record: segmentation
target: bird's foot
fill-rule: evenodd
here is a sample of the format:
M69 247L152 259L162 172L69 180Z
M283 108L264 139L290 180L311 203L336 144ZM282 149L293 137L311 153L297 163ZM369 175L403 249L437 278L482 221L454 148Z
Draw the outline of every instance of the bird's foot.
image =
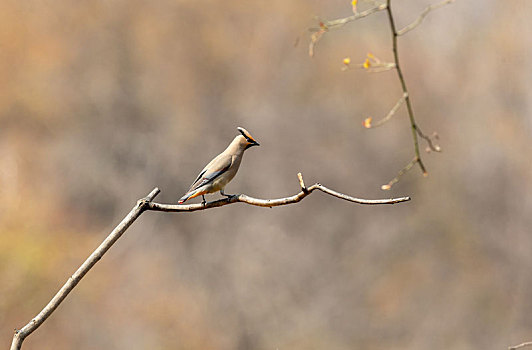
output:
M232 196L236 196L232 194L227 194L222 191L224 190L220 190L220 194L229 198L234 197Z
M220 193L222 195L226 197L228 198L226 199L230 199L240 196L240 194L227 194L222 191L224 190L221 190Z

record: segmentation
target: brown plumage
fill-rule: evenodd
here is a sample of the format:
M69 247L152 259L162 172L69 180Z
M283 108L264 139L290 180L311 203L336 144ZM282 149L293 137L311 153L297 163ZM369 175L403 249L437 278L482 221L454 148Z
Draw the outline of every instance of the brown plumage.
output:
M226 185L233 179L237 172L241 162L244 151L250 147L259 145L247 130L238 126L238 129L241 135L236 136L226 149L205 166L191 186L189 190L178 202L180 205L189 199L199 196L203 196L208 193L213 193L219 191L223 195L228 196L223 191ZM205 203L205 197L203 197L203 203Z

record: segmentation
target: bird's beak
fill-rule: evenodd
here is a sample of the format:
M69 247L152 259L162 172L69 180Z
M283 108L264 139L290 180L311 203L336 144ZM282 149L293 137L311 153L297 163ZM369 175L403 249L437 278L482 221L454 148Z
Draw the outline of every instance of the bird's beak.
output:
M261 145L257 142L253 140L248 140L248 142L249 142L245 148L246 150L254 146L258 146Z

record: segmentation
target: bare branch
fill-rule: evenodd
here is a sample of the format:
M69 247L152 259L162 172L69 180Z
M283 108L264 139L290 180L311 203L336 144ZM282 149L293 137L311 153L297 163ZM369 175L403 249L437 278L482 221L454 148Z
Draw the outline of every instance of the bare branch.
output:
M441 152L441 148L439 145L435 144L433 139L438 137L433 137L426 135L421 131L417 125L416 126L416 131L421 138L422 138L427 142L428 146L428 150L437 152ZM435 135L437 135L436 132Z
M358 13L356 11L356 2L353 3L353 7L354 15L339 19L319 22L320 27L309 29L315 32L311 37L311 41L309 49L310 56L314 55L314 47L318 40L327 32L331 29L339 28L348 23L360 18L365 17L376 12L385 10L387 11L392 39L393 62L382 62L373 55L369 53L364 63L351 66L349 57L344 58L342 70L344 71L348 70L352 67L363 68L370 72L381 72L393 69L395 68L402 87L403 97L399 100L386 117L372 126L371 124L372 118L366 118L363 123L364 127L368 128L380 126L390 119L401 105L406 102L414 146L414 160L405 166L394 179L386 185L380 187L384 189L389 189L403 174L411 169L413 165L418 164L424 176L427 176L427 171L420 154L418 137L423 139L428 143L427 152L433 151L437 152L441 152L441 147L435 143L436 136L432 137L424 134L416 122L410 96L399 61L398 46L398 37L417 27L431 11L442 7L455 1L456 0L444 0L436 4L430 5L420 14L416 20L402 29L397 30L391 6L391 0L387 0L384 4L377 5L371 9Z
M327 32L327 28L320 22L320 29L312 34L311 36L311 40L309 44L309 56L312 57L314 56L314 49L317 43L323 35Z
M46 306L27 324L21 330L16 330L12 341L11 350L17 350L21 349L22 343L27 336L28 336L40 326L55 310L87 273L102 257L140 215L147 209L147 205L159 194L160 190L156 187L149 195L142 199L138 200L136 204L130 212L108 236L100 245L85 261L71 277L67 281Z
M311 28L308 30L314 33L311 36L311 41L309 45L309 56L313 57L316 44L323 36L327 32L332 29L336 29L348 23L356 20L362 18L366 17L372 14L386 9L386 4L382 4L375 7L369 9L365 11L354 14L354 15L343 18L333 20L329 20L319 21L319 28Z
M103 256L141 214L146 210L170 212L189 212L213 208L240 202L262 207L272 207L296 203L311 194L314 190L318 190L338 198L355 203L370 205L392 204L409 201L410 197L371 200L355 198L332 190L318 183L307 188L304 183L302 175L298 172L298 178L302 191L293 196L276 199L258 199L242 194L203 204L177 205L153 203L153 199L161 192L157 187L147 196L139 200L130 212L85 261L67 281L45 307L27 324L21 329L15 332L10 350L20 350L25 339L34 331L50 316L87 273Z
M346 17L333 20L324 21L324 24L330 29L336 29L343 26L348 23L368 16L374 13L385 10L387 6L385 3L380 5L376 6L365 11L359 12L351 16Z
M416 122L411 101L399 61L398 52L397 38L418 26L431 11L453 2L456 0L445 0L437 4L431 5L426 8L415 21L397 32L391 6L391 0L387 0L387 11L392 34L392 38L394 61L396 69L404 94L411 126L415 155L414 160L405 166L394 179L393 179L386 185L384 185L380 188L388 189L406 172L412 168L413 164L417 163L422 171L424 176L427 176L427 172L422 160L419 148L418 136L425 140L427 142L429 151L441 152L441 146L434 144L433 138L424 134L419 127Z
M308 193L308 189L306 187L301 173L299 173L297 174L298 178L301 188L304 193Z
M387 184L380 187L383 189L390 189L393 184L397 182L400 177L406 172L410 170L415 163L418 164L424 176L427 176L427 172L420 155L419 146L418 135L421 131L418 126L415 120L413 109L410 97L399 61L397 40L398 36L391 7L391 0L387 0L387 10L392 36L392 47L397 74L404 94L406 94L405 99L411 126L412 135L414 144L414 150L415 156L412 162L411 162L400 171L398 175Z
M374 65L368 68L367 67L364 63L360 63L352 66L349 66L343 65L345 66L341 68L343 72L344 71L350 70L351 67L353 67L359 69L363 69L367 71L367 73L378 73L385 72L391 70L395 68L395 64L393 63L383 63L379 65Z
M428 6L418 17L415 21L408 25L403 28L397 32L397 35L401 36L414 29L421 24L425 17L432 11L454 2L456 0L444 0L442 2Z
M513 350L528 346L532 346L532 342L526 342L518 345L512 346L509 347L509 350Z
M251 197L244 194L240 194L230 197L202 204L202 203L185 205L169 204L163 204L152 202L148 204L147 210L170 212L186 212L202 210L219 207L239 202L262 207L273 207L297 203L312 193L313 191L318 190L338 198L348 201L360 204L369 205L394 204L402 202L409 201L411 197L405 197L386 199L380 199L374 200L355 198L332 190L318 183L316 183L308 187L303 187L307 189L302 191L292 196L275 199L260 199ZM302 182L302 175L300 178L300 186Z
M384 118L380 120L374 124L371 124L371 118L367 118L364 122L364 126L369 129L370 128L375 128L380 126L384 124L393 117L402 104L404 103L406 98L408 95L407 93L403 93L403 96L399 99L395 105Z
M374 73L387 71L395 68L395 63L385 62L381 61L378 57L368 52L366 60L362 63L358 64L353 67L357 68L361 68L365 69L369 73ZM344 58L343 62L344 66L342 68L343 71L349 70L350 66L350 58Z
M395 177L386 184L381 186L382 191L383 190L390 190L393 185L398 182L401 177L407 172L417 163L419 163L424 175L425 176L429 175L428 174L422 162L416 157L414 157L407 165L400 170L396 177Z

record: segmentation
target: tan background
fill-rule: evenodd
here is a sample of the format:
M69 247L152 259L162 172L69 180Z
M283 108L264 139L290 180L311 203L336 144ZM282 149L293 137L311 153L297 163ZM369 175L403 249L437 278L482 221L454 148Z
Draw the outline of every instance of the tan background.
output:
M13 330L29 321L140 197L159 185L159 202L174 202L184 193L202 166L228 144L240 125L250 130L262 146L248 150L237 178L226 188L228 193L242 192L261 198L284 196L298 192L297 172L302 171L308 184L317 180L338 191L365 198L412 195L410 204L366 208L316 193L298 205L271 209L239 205L190 214L145 213L89 274L49 320L26 341L23 349L500 349L532 338L532 164L530 150L532 127L532 1L458 1L429 15L423 25L400 39L400 55L419 124L428 133L439 131L443 153L424 155L430 176L424 179L417 167L388 193L378 189L414 156L408 121L404 108L388 125L371 131L361 128L363 118L384 116L401 94L395 73L341 72L343 57L362 63L368 51L387 61L391 59L389 28L385 13L376 14L324 36L313 59L307 55L308 33L302 31L315 23L314 14L328 19L350 15L350 1L317 1L27 1L3 0L0 7L0 344L7 349ZM407 25L430 1L393 1L398 25Z

